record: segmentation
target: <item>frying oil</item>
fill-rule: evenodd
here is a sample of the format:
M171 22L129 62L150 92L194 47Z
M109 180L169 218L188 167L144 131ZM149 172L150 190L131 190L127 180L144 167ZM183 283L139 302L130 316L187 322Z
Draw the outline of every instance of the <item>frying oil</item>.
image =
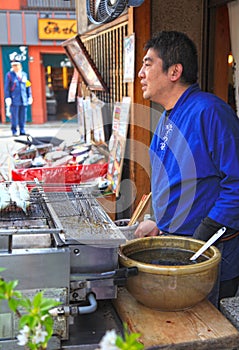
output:
M155 249L149 249L136 252L128 256L131 259L143 263L158 265L169 266L176 266L189 265L205 261L209 258L205 255L201 255L196 261L191 261L190 258L195 252L194 251L177 248L159 248Z

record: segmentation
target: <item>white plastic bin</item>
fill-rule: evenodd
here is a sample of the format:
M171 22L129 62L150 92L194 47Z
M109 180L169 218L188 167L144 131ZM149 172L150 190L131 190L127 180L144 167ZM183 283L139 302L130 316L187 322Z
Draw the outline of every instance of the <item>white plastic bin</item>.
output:
M130 219L120 219L113 222L118 226L121 231L125 236L127 240L135 239L134 233L137 228L139 224L139 223L137 220L133 225L129 226L128 225Z

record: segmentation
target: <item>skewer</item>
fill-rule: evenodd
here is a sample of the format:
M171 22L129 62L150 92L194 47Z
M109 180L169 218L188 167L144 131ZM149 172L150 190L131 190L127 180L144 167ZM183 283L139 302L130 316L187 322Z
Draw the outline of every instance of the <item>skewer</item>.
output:
M129 223L129 225L133 225L131 224L135 223L136 219L135 221L135 217L137 217L139 211L140 212L145 199L146 199L146 194L144 194L141 199L133 214Z
M132 216L128 224L128 226L130 226L134 224L137 220L138 218L142 213L146 206L148 202L151 197L152 192L151 191L148 195L144 194L141 199Z

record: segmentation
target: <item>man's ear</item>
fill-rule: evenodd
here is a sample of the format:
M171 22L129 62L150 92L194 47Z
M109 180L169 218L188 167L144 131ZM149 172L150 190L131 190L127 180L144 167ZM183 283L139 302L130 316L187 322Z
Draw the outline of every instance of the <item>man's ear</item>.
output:
M183 71L183 67L182 64L179 63L177 64L172 65L169 69L169 74L171 81L176 81L180 79Z

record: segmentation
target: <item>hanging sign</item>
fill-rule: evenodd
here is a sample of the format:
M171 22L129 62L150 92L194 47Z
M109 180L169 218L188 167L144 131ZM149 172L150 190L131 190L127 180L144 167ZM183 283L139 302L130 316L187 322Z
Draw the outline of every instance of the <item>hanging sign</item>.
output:
M71 80L68 92L68 96L67 101L68 103L73 102L75 102L76 98L77 90L78 80L79 76L77 71L78 70L74 69L73 75Z
M135 35L134 33L124 39L124 74L123 81L126 82L134 82L135 74Z
M108 164L107 179L110 181L113 193L115 193L117 198L119 195L120 187L120 183L122 174L124 158L125 151L127 139L128 125L129 125L130 107L131 101L130 97L123 97L122 103L116 103L114 107L112 129L112 133L109 144L109 157Z
M44 40L65 40L70 38L76 35L77 33L77 21L75 20L66 19L46 18L41 18L39 19L38 20L38 35L39 39Z

